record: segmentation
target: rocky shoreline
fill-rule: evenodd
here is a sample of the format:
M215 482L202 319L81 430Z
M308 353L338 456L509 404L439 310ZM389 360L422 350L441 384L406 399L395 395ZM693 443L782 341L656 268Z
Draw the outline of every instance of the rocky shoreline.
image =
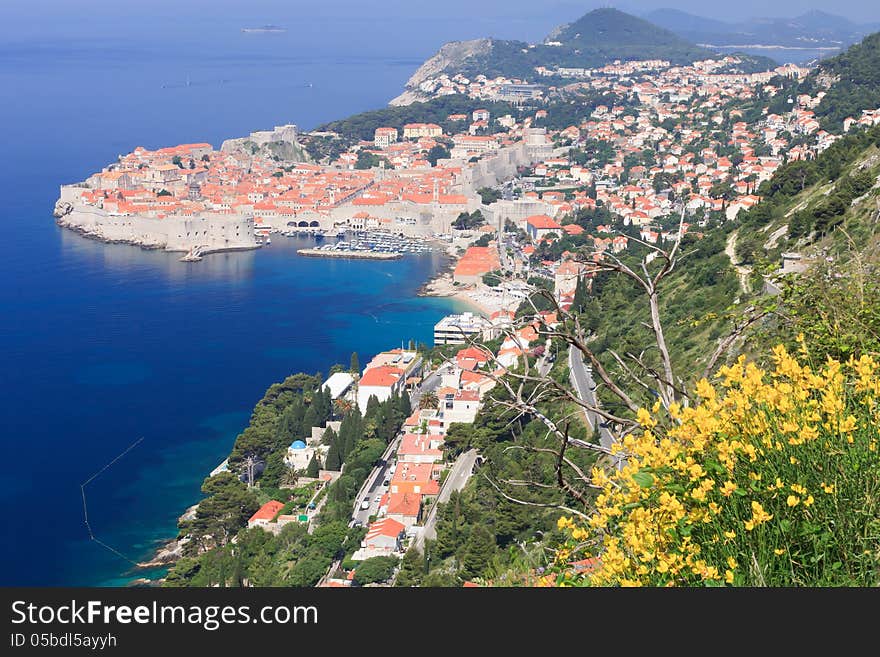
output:
M149 560L136 563L135 570L149 570L174 565L183 555L183 548L190 540L184 537L165 540ZM162 578L155 580L141 577L130 582L128 586L153 586L161 582ZM198 508L198 502L188 508L178 519L178 523L194 519Z

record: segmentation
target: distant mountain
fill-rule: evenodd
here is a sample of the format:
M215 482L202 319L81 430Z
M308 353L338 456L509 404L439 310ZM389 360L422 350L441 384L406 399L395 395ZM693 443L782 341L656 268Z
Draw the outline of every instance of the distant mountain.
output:
M438 53L425 62L407 82L407 91L391 103L404 104L425 98L419 87L422 83L443 73L450 74L460 73L471 76L482 73L490 77L501 76L520 78L533 78L536 66L555 67L593 67L602 66L615 60L664 59L676 64L684 64L714 56L712 51L699 47L668 30L615 9L605 8L591 11L576 21L556 28L542 43L532 44L515 40L480 39L445 44Z
M780 61L805 61L839 53L875 30L877 26L856 24L845 18L815 9L793 18L752 18L739 22L731 23L702 17L673 9L658 9L644 15L645 19L676 34L682 38L705 46L729 51L739 48L751 53L758 52L771 56Z
M680 35L684 32L693 33L724 33L735 30L734 25L719 20L711 19L691 14L680 10L668 8L661 8L643 15L643 19Z
M690 59L694 56L703 56L707 54L681 37L650 22L611 8L604 8L591 11L573 23L563 26L555 31L555 41L560 42L565 47L579 50L583 53L625 59L632 53L647 50L658 51L658 57Z

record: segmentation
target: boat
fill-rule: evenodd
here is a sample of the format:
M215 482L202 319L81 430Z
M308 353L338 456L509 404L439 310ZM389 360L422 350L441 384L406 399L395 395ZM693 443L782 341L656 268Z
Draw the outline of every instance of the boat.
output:
M201 249L199 246L194 246L183 256L180 259L181 262L196 262L202 260Z
M265 238L264 244L271 244L271 238L267 235Z

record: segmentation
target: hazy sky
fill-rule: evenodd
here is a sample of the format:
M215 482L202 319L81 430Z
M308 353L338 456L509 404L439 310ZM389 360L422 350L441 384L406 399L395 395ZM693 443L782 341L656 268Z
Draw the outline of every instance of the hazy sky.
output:
M352 29L375 32L377 39L386 39L393 25L406 25L410 30L409 38L425 40L426 49L433 49L442 41L487 36L539 41L556 25L574 20L591 9L602 6L612 6L638 15L657 8L670 7L712 18L731 20L753 16L794 16L811 9L819 9L843 16L859 23L880 23L880 2L873 0L740 0L734 2L707 2L703 0L624 0L615 3L568 0L447 0L443 2L415 0L152 0L145 2L130 0L0 0L0 40L14 40L40 33L51 36L67 34L72 37L98 34L122 36L130 30L138 30L140 35L185 29L200 25L205 27L258 25L272 21L293 29L298 23L309 24L309 30L324 23L330 33L338 34L341 23L349 23Z
M875 0L741 0L731 2L696 0L623 0L619 2L599 2L567 0L447 0L443 2L416 0L256 0L154 0L148 2L131 2L127 0L3 0L0 15L9 12L13 15L40 16L47 19L55 12L86 15L96 12L118 14L163 13L170 16L208 11L210 15L225 14L243 16L267 13L289 14L332 15L340 19L373 17L380 20L408 14L423 17L454 14L465 20L469 17L481 19L496 17L504 19L547 15L551 23L559 16L569 20L597 7L610 6L634 13L643 13L660 7L669 7L708 17L727 19L752 16L794 16L811 9L818 9L843 16L859 22L872 22L880 20L880 4Z

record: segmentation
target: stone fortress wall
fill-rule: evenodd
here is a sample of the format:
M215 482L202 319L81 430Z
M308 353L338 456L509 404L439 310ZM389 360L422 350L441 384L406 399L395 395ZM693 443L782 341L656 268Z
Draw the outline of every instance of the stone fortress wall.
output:
M101 241L125 243L169 251L186 252L197 247L204 253L257 248L253 217L235 214L213 213L207 212L197 216L169 216L162 218L139 215L120 215L108 214L105 210L77 202L84 187L80 185L61 186L61 194L55 210L56 222L60 225Z

